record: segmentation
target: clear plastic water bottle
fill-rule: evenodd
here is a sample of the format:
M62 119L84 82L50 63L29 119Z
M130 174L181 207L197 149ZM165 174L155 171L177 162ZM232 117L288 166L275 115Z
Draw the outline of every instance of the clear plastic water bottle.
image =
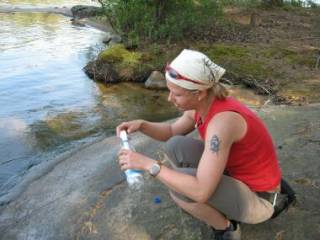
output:
M129 170L125 170L126 179L129 186L132 187L139 188L142 186L143 182L143 180L142 171L133 169L127 169ZM122 148L130 150L135 151L134 147L130 145L128 137L126 131L125 132L124 130L120 132L120 137L122 141Z

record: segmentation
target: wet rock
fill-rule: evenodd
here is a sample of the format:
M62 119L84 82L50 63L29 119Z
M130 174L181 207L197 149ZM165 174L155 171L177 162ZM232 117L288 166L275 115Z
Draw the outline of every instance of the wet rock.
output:
M112 43L116 43L115 44L117 43L121 43L122 42L122 38L118 35L113 35L112 38Z
M84 68L85 73L92 79L96 81L100 81L106 84L109 83L115 83L120 82L119 77L117 73L111 64L100 60L101 61L96 60L98 61L92 61L87 64Z
M72 18L71 21L72 25L82 27L86 26L85 25L85 23L84 23L78 19Z
M103 39L103 43L108 44L112 41L112 37L110 36L108 36Z
M100 14L101 13L101 9L100 7L90 6L80 5L76 5L71 8L71 11L74 18L86 18L96 16Z
M103 40L103 43L108 44L111 46L113 44L118 44L122 43L122 38L118 35L113 33L112 30L109 30L109 32L106 32L106 35Z
M154 89L167 89L166 82L164 75L161 72L157 71L153 71L145 83L145 87L147 88Z

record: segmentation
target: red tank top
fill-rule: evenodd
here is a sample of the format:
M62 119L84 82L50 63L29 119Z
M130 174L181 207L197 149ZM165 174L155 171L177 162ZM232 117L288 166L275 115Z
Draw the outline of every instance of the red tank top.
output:
M262 191L269 191L275 188L280 183L281 177L281 171L278 162L275 149L271 137L262 121L248 108L233 98L229 97L224 100L214 100L204 121L202 122L198 113L195 114L195 119L197 128L202 139L205 140L207 126L211 119L218 113L228 111L236 112L242 116L245 120L247 125L247 131L244 137L239 141L232 144L227 162L226 168L228 175L245 183L253 191L259 192Z

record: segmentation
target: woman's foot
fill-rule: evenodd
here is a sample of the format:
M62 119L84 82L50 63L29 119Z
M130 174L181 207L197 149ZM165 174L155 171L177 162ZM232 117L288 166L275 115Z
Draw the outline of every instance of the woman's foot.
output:
M230 221L230 226L225 230L217 230L213 229L213 239L216 240L241 240L241 233L240 224L237 222L233 220Z

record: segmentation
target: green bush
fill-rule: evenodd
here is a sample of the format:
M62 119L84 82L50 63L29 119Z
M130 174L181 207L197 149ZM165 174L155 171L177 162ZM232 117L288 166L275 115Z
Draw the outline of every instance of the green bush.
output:
M167 1L159 0L101 0L106 15L113 28L124 37L133 42L138 42L141 40L148 40L150 41L163 39L168 40L179 40L203 31L207 27L211 26L218 17L222 15L222 9L216 0L165 0Z

